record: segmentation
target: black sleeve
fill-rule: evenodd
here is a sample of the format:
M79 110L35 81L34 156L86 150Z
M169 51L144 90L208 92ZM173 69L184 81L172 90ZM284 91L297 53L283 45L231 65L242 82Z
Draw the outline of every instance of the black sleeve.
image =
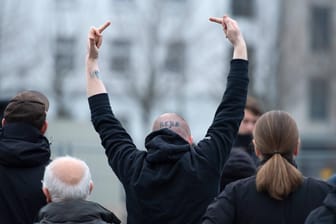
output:
M91 118L93 125L95 129L98 133L100 137L102 145L105 149L105 153L108 158L109 164L114 171L118 178L119 178L123 184L125 180L129 175L130 169L132 163L137 156L138 155L144 153L137 149L129 135L116 118L113 113L110 105L108 95L104 93L92 96L88 99L91 113Z
M240 59L235 59L231 61L231 68L227 80L226 89L222 98L222 100L216 111L213 121L207 132L206 137L198 143L198 152L206 158L214 168L218 171L219 175L221 174L226 160L230 152L233 143L237 135L240 123L243 118L248 86L248 61Z

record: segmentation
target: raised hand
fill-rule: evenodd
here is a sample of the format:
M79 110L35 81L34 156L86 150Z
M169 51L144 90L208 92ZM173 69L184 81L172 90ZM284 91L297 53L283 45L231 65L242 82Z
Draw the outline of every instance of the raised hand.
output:
M97 59L99 54L99 49L102 44L102 33L111 23L112 22L108 21L98 28L94 27L92 27L90 28L88 36L88 58L91 59Z
M222 18L216 17L210 17L209 20L216 23L221 24L226 37L226 38L230 41L234 48L234 53L233 58L238 58L247 59L247 53L245 41L242 34L241 33L237 22L231 18L227 16L223 16Z
M231 18L227 16L223 16L223 18L214 17L210 17L209 20L216 23L221 24L223 28L223 30L226 36L229 40L234 46L242 39L242 36L238 25L236 21Z

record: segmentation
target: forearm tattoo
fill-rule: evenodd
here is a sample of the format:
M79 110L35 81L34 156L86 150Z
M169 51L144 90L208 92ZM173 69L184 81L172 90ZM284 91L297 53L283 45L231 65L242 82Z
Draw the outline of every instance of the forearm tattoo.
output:
M95 78L100 79L99 76L99 71L97 70L95 70L90 73L90 78Z

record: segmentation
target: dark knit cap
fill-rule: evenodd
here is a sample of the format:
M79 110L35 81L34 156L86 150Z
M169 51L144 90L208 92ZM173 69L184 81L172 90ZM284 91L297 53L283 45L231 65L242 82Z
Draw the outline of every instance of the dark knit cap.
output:
M19 92L15 97L11 99L5 109L4 114L4 120L8 123L20 122L30 124L39 129L41 128L44 123L46 119L46 113L49 108L49 102L46 96L38 91L29 90L27 91Z

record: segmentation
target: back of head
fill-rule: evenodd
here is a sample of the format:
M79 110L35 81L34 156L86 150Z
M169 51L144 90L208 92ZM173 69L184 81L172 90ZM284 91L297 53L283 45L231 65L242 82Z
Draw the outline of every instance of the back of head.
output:
M245 109L250 111L256 116L261 116L263 114L263 110L260 104L257 99L252 96L247 96L246 102Z
M51 201L56 202L67 200L78 199L85 199L89 196L91 188L91 176L89 168L85 162L73 157L66 156L64 157L59 157L54 160L46 167L43 179L43 188L47 189L50 195Z
M10 100L4 111L4 118L7 123L17 123L17 122L29 124L39 129L42 127L46 119L46 113L49 107L49 102L46 96L37 91L29 90L27 91L20 92Z
M179 115L175 113L166 113L161 115L154 121L154 123L152 129L154 131L161 130L159 129L166 128L170 129L173 131L189 142L191 139L191 132L189 126L185 120Z
M263 161L261 166L257 173L256 182L258 192L259 191L267 191L271 197L281 200L296 189L303 182L303 177L299 170L297 170L293 163L294 153L298 150L299 142L299 132L295 121L287 112L281 111L270 111L261 116L257 122L253 134L255 147L261 154Z

